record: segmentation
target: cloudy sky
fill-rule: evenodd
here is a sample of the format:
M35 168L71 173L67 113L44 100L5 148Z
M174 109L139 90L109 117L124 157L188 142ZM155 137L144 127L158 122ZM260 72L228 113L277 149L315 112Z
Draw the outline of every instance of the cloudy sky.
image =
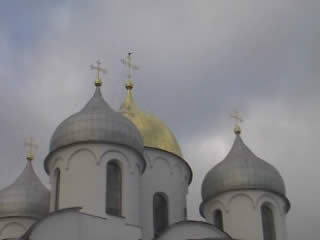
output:
M35 167L37 173L47 185L48 180L43 170L43 160L48 152L49 139L58 124L71 114L81 109L93 93L95 74L89 70L89 65L99 58L108 71L103 88L104 98L117 110L125 95L124 83L126 79L126 70L119 60L129 51L134 51L134 61L141 68L134 76L136 101L141 108L158 116L174 131L182 147L185 158L193 168L194 180L190 188L188 203L190 218L199 219L200 189L201 182L208 169L224 158L230 148L234 138L232 121L229 116L231 111L236 108L241 112L245 121L242 125L244 142L259 156L277 167L285 180L292 207L287 219L290 240L315 239L320 237L320 217L319 152L320 116L319 112L320 90L320 47L319 14L320 4L318 0L258 0L162 1L22 1L14 0L0 2L0 151L1 155L0 170L0 187L12 182L25 166L23 139L33 135L39 145Z

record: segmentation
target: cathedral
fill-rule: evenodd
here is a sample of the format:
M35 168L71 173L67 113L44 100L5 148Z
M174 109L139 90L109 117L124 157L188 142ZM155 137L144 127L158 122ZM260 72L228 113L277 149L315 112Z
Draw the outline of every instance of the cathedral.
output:
M100 74L104 71L99 62L90 68L97 70L94 93L85 106L78 112L66 118L55 130L50 141L49 151L43 162L45 171L49 177L50 189L44 186L33 170L32 162L34 155L32 151L33 143L28 143L31 149L27 156L26 167L14 182L0 191L0 239L43 240L55 240L59 239L80 240L216 240L238 239L245 240L287 240L286 216L290 208L290 203L286 196L285 183L278 170L267 162L256 156L242 140L240 127L237 123L234 129L234 142L225 158L209 170L202 182L202 202L198 208L204 221L187 220L187 202L188 188L192 180L193 173L180 148L178 142L173 133L161 120L154 115L143 111L136 105L133 95L132 71L136 68L131 61L131 54L121 61L129 68L128 80L125 85L127 94L120 108L115 110L106 101L101 93L102 81ZM240 116L234 116L238 121Z

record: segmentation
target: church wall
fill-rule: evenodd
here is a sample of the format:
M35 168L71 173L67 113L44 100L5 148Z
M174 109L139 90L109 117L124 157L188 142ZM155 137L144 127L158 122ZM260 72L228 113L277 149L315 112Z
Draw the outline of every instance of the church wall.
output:
M50 179L52 186L50 210L54 212L55 188L55 182L54 169L59 168L61 173L60 188L59 209L74 207L82 207L82 212L92 215L97 216L116 221L121 221L134 226L140 226L140 192L141 172L143 168L143 161L136 153L125 147L105 144L78 144L58 151L49 159ZM117 160L120 164L122 172L122 217L111 216L105 213L106 201L106 164L112 160Z
M190 176L189 170L182 161L181 159L169 153L157 149L145 148L145 157L147 164L146 169L142 177L142 190L141 194L142 200L141 208L143 232L143 239L148 240L154 238L153 201L154 194L158 192L165 193L168 199L169 205L169 224L173 224L177 222L185 220L186 198L188 191L188 183Z
M281 240L287 240L285 203L283 199L274 194L256 190L245 190L241 191L235 191L222 194L206 203L203 209L203 212L207 222L214 224L214 211L218 209L222 211L223 215L223 219L224 231L236 239L259 240L263 240L263 234L261 212L261 206L265 203L269 204L272 208L275 223L276 233L276 239Z
M36 220L30 218L18 217L9 217L11 218L6 218L0 219L0 239L15 238L22 236L30 227Z

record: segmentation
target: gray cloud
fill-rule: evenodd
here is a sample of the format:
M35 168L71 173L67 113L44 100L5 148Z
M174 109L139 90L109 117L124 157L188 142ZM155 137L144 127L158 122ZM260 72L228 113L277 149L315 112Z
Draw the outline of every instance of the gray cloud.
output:
M105 97L114 108L118 108L125 95L123 85L127 74L119 60L130 50L135 52L134 59L141 68L135 75L136 88L134 92L137 103L145 110L155 113L170 126L180 141L185 157L193 168L195 177L189 193L189 216L199 219L198 208L200 201L200 184L206 172L225 156L232 144L233 136L231 129L232 123L228 116L233 108L238 108L247 120L243 125L243 138L250 148L259 156L276 166L285 179L292 208L288 216L288 230L290 239L311 239L320 235L317 226L319 211L315 206L320 199L319 189L316 185L318 164L317 155L320 116L317 110L319 100L319 66L320 55L318 45L320 34L316 25L319 21L317 1L282 0L278 1L197 1L187 2L183 1L139 2L126 1L122 2L96 1L89 5L83 1L43 5L25 10L20 9L21 17L16 20L9 14L1 14L0 33L0 77L1 81L0 98L0 151L3 158L0 170L1 186L11 183L24 166L23 139L32 134L40 144L35 164L37 173L49 184L41 164L47 153L50 136L61 121L74 112L80 110L93 93L94 73L89 72L88 65L100 58L108 70L103 90Z

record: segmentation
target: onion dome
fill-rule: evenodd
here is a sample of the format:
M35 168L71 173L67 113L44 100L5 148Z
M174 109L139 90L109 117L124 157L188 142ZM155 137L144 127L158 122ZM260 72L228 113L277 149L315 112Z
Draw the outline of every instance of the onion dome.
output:
M140 132L143 137L145 147L155 148L158 149L163 150L183 158L181 150L176 138L169 128L162 121L152 114L141 111L136 105L132 94L133 84L129 79L126 84L127 94L126 98L124 102L120 108L120 112L127 118L134 123Z
M243 142L240 136L240 128L235 129L236 136L232 148L223 161L219 163L212 169L208 172L202 184L202 197L204 202L213 198L220 194L230 191L239 190L259 190L268 191L278 195L284 198L288 205L287 206L289 210L289 202L286 197L286 193L284 181L277 169L270 164L256 156Z
M96 83L96 90L93 96L82 110L63 121L56 129L51 139L50 146L50 153L60 148L78 143L86 143L97 142L123 145L135 150L142 155L143 149L143 141L141 136L135 125L121 114L113 110L106 102L103 98L100 90L101 82Z
M15 182L0 191L0 218L9 217L27 217L36 219L40 219L49 213L49 200L50 194L48 189L42 184L40 180L35 173L31 162L32 158L28 158L28 162L25 168L18 178L15 181Z

